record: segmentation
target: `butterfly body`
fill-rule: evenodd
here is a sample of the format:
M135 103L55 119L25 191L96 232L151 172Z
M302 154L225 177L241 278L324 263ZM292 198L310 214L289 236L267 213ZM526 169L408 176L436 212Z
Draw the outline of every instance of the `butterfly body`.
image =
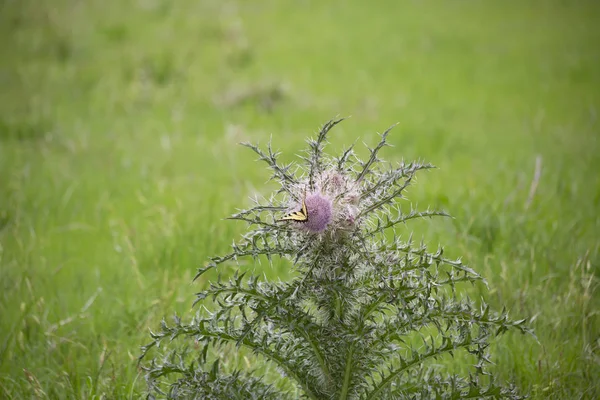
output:
M297 211L294 211L288 214L287 214L277 221L292 221L304 223L308 221L308 214L304 198L302 201L301 209Z

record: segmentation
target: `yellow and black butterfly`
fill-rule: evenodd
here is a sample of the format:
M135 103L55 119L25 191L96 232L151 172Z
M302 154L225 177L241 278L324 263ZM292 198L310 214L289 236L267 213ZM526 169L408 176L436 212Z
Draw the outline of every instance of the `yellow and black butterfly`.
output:
M297 211L294 211L288 214L287 214L277 221L294 221L303 223L308 221L308 214L304 198L303 197L301 209Z

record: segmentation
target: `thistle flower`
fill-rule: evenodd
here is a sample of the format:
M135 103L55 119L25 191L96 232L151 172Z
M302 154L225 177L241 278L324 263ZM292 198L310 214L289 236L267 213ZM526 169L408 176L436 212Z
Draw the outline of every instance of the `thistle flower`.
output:
M342 231L347 231L356 226L359 210L357 206L359 197L349 179L344 175L338 172L324 171L314 181L315 190L302 195L297 191L293 197L303 196L302 203L294 202L289 211L301 209L304 203L307 211L307 217L305 221L292 223L294 227L309 233L322 233L326 230L333 235L338 234ZM298 186L308 185L308 182L300 182Z
M319 192L308 193L304 201L305 201L308 217L304 223L297 223L299 227L305 229L310 232L319 233L324 231L332 221L333 213L333 204L331 199Z
M424 244L416 245L401 227L411 219L448 215L443 212L428 210L403 212L397 204L418 171L433 168L430 164L416 162L391 166L378 159L379 152L387 143L387 130L366 161L357 158L351 147L335 158L322 154L328 131L342 120L334 120L324 125L315 140L309 140L304 166L296 176L291 165L281 165L269 144L266 152L247 143L268 165L281 188L266 200L230 217L248 223L252 229L224 256L211 258L208 264L198 271L197 277L221 264L246 257L271 259L277 256L288 259L300 275L289 282L259 281L259 277L242 273L223 283L220 279L198 294L198 302L210 297L218 307L215 312L200 312L188 325L176 318L174 325L163 324L161 331L152 334L153 342L144 347L144 355L152 348L181 336L190 337L201 347L195 365L186 365L186 353L173 352L162 361L153 360L145 369L150 392L163 393L160 385L167 384L169 397L275 399L297 398L297 394L279 391L270 383L236 370L229 374L219 371L218 358L209 366L209 349L216 346L243 346L280 371L283 379L291 381L303 397L313 399L464 398L521 398L514 387L497 385L485 367L489 362L489 341L510 328L529 333L523 321L511 321L505 311L496 314L484 303L478 305L456 293L460 283L483 280L478 274L460 261L443 258L443 248L430 253ZM468 379L442 369L443 358L461 351L474 360ZM293 213L293 217L281 218L286 212ZM174 373L178 379L163 380Z

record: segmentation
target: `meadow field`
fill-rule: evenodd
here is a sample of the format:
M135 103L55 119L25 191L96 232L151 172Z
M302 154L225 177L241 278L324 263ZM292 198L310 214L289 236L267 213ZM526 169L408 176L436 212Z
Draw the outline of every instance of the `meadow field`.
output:
M493 353L494 371L503 381L512 381L533 399L591 399L600 397L600 123L600 3L593 1L519 0L330 1L242 0L31 1L0 0L0 399L136 399L145 395L146 383L137 362L141 346L149 341L149 330L176 313L190 318L194 296L212 275L192 283L195 272L211 255L224 254L246 226L223 218L250 204L249 197L274 190L264 164L238 142L266 143L269 139L289 162L323 123L337 116L352 116L331 132L331 152L357 141L375 145L379 134L398 121L383 156L391 161L422 159L439 167L421 175L402 207L429 206L449 212L454 219L436 219L407 224L405 232L462 259L486 278L490 289L464 287L472 296L482 296L498 310L505 305L514 319L527 318L538 338L509 333L496 340ZM285 281L294 273L286 262L239 267Z

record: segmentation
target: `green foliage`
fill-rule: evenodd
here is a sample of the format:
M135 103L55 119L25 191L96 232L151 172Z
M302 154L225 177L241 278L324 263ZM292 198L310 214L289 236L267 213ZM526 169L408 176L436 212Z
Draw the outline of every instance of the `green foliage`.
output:
M228 375L219 373L217 359L211 367L207 360L209 349L230 345L246 348L273 364L300 389L303 397L312 399L477 398L521 398L514 388L497 386L486 368L490 361L489 346L492 338L514 328L523 333L529 332L524 320L512 321L505 310L497 314L483 301L478 304L461 295L458 284L480 282L483 277L460 261L444 258L442 247L434 252L404 236L398 226L412 219L447 215L442 212L429 211L403 213L397 203L418 171L433 168L430 164L416 162L392 166L378 158L380 150L386 146L389 130L384 133L378 145L370 150L368 160L362 161L350 147L338 159L323 154L329 130L342 120L325 123L315 140L311 140L303 165L282 165L269 145L266 153L248 144L269 167L280 187L275 195L257 202L256 207L236 213L231 219L246 221L251 228L226 256L212 258L206 267L200 269L197 277L223 263L248 257L255 259L281 257L291 260L299 275L288 282L272 282L247 273L237 273L229 280L219 280L197 295L197 302L213 301L215 309L200 311L189 325L176 318L174 326L164 323L144 352L181 336L194 340L199 349L195 364L185 365L186 356L172 352L164 362L154 360L146 368L149 387L152 393L162 393L161 378L180 377L169 387L168 398L182 398L199 393L209 398L262 398L275 395L275 389L257 378L250 378L238 371ZM470 376L449 373L431 361L455 356L455 352L469 354L465 359L472 365ZM308 221L299 222L278 220L283 211L303 207L306 198ZM323 218L323 224L310 224L314 218ZM310 202L317 195L324 201Z

